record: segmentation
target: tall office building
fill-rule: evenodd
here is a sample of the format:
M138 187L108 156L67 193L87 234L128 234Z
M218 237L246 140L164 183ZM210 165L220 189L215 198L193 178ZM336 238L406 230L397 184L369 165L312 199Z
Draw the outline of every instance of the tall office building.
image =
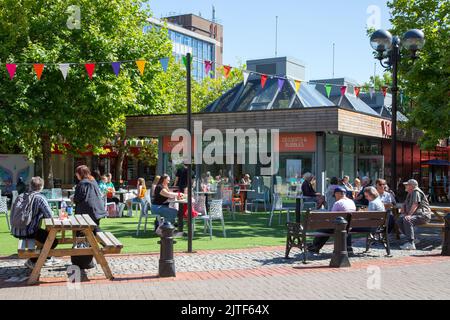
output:
M190 52L193 57L193 65L192 74L194 79L201 81L207 76L205 72L205 61L213 61L213 66L211 76L215 76L215 68L223 64L223 26L217 23L192 14L181 15L168 17L161 20L153 18L147 19L151 25L162 26L167 25L169 36L173 44L173 53L177 61L181 61L181 57Z

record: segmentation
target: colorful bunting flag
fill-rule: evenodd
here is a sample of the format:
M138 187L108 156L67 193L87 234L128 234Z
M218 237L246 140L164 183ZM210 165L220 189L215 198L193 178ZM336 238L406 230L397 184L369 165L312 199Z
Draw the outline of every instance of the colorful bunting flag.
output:
M212 68L212 61L205 60L204 62L205 66L205 74L208 75L209 75L210 72Z
M63 77L65 81L70 67L70 64L66 63L62 63L64 64L59 64L59 68L63 76Z
M183 56L182 59L182 61L186 68L187 68L188 64L187 63L187 56Z
M38 80L40 80L42 75L43 70L45 66L44 64L34 64L33 66L37 76Z
M301 81L297 80L293 81L295 82L296 92L299 92L301 84Z
M95 63L86 63L85 66L87 72L90 80L92 80L93 75L95 68Z
M12 80L14 78L16 71L17 65L15 64L6 64L6 68L10 76L10 80Z
M112 65L113 72L115 73L116 77L119 75L120 71L121 63L119 62L112 62L111 66Z
M268 78L268 76L266 75L261 75L261 87L264 88L267 80Z
M330 98L330 97L332 86L328 84L326 84L325 87L326 93L328 98Z
M225 78L228 78L230 74L232 68L230 67L232 66L224 66L224 72Z
M166 72L167 72L168 67L169 63L169 58L165 57L166 58L161 58L160 61L160 63L165 73Z
M386 86L382 86L382 88L383 96L386 97L388 87Z
M371 99L372 99L375 92L375 89L372 87L370 87L369 90L370 95Z
M278 88L280 92L283 88L285 81L284 79L278 79Z
M360 87L356 87L354 88L356 97L358 98L360 93Z
M141 76L145 75L144 74L145 67L146 61L144 60L137 60L136 63L140 72Z
M341 86L340 91L341 91L341 95L344 96L345 96L347 90L347 86Z
M244 82L244 86L247 84L249 76L250 76L250 72L246 70L244 70L243 73Z

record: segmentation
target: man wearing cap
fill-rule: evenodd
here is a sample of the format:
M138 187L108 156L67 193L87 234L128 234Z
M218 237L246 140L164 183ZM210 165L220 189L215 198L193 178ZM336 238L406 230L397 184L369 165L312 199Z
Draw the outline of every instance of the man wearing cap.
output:
M337 187L334 191L334 197L337 199L333 206L331 212L352 212L356 211L356 207L354 201L346 197L346 190L342 187ZM324 245L325 245L329 238L330 237L315 237L312 244L308 247L308 251L314 253L318 253ZM347 239L347 248L348 252L353 253L352 244L352 240L350 236ZM317 231L327 233L333 234L334 230L332 229L325 229Z
M431 216L431 212L428 200L425 194L418 186L418 181L412 179L405 183L405 187L408 194L402 209L402 214L397 221L400 230L407 238L408 242L400 247L403 250L415 250L415 242L414 227L420 225L430 222Z

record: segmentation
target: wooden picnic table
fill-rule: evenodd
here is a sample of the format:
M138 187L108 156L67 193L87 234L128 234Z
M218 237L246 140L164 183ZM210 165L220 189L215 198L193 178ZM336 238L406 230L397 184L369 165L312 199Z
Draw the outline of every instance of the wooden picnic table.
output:
M18 251L21 258L38 258L27 284L36 284L39 280L41 270L47 258L51 256L56 257L93 255L104 271L106 278L112 280L113 276L106 259L104 253L119 253L123 246L112 234L100 232L95 236L93 231L98 226L89 215L74 215L67 219L61 220L57 218L44 219L46 229L49 233L45 243L41 247L37 244L38 249L35 248L34 240L20 240ZM87 241L91 247L85 248L74 248L68 249L60 248L50 249L58 233L62 234L61 239L58 239L58 244L75 244L79 241ZM72 237L68 238L64 237L66 232L72 233ZM85 235L81 238L77 237L78 231ZM100 243L104 248L99 248Z

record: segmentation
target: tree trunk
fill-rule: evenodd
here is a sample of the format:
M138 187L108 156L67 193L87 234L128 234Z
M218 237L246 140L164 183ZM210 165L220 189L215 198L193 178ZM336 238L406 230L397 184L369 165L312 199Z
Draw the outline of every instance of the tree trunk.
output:
M126 148L122 141L120 141L118 147L118 155L116 163L116 181L120 182L121 179L122 181L123 167L123 163L125 158L126 152Z
M53 174L51 158L51 142L50 135L47 133L43 133L41 137L41 143L43 162L42 164L43 168L43 178L45 183L44 186L46 189L50 189L54 187L53 180Z

